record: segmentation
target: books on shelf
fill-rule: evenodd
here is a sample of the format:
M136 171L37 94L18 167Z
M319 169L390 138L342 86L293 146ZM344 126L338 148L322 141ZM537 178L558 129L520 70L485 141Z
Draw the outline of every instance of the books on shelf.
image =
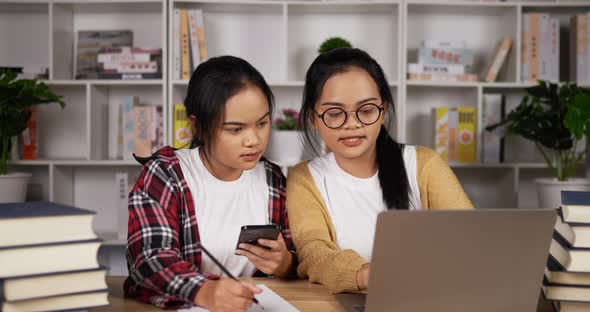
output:
M474 107L436 107L434 110L434 144L436 152L444 159L450 162L463 163L471 163L476 161L476 111Z
M552 241L550 247L543 285L543 293L547 299L555 300L561 311L586 311L590 309L590 247L590 220L577 219L576 224L566 220L563 208L568 205L590 208L590 192L572 191L561 191L562 203L559 209Z
M173 79L178 79L189 80L193 70L202 62L208 59L208 52L207 50L203 11L200 9L174 9L173 18L174 16L173 27Z
M559 81L559 44L560 40L559 25L559 19L551 17L550 13L527 13L523 15L522 36L521 81L526 82L536 82L537 80L554 81Z
M78 31L76 47L76 60L74 72L75 79L160 79L162 76L162 48L150 49L141 48L133 46L133 33L129 30L99 30L95 31Z
M120 101L111 101L109 104L109 152L108 154L110 159L119 159L132 160L134 153L139 156L143 157L148 156L159 149L164 145L163 124L163 107L160 105L153 105L141 102L139 96L123 96Z
M97 238L92 228L94 212L74 207L48 202L0 203L0 227L5 235L0 239L0 311L38 311L72 309L80 309L108 304L107 297L108 293L105 281L106 269L99 266L97 255L101 240Z
M506 61L509 52L512 45L512 40L509 36L505 36L499 44L494 57L484 78L485 82L495 82L499 73L503 66Z
M431 39L427 39L422 42L422 46L418 50L418 63L412 63L408 64L407 74L409 80L428 81L459 82L474 82L478 81L477 75L470 72L473 67L474 59L474 51L466 47L466 41L450 41Z

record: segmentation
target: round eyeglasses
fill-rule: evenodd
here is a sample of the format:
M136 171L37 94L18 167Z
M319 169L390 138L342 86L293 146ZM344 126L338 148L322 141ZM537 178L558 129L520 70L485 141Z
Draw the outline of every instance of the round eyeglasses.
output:
M317 115L318 117L322 119L325 125L329 128L333 129L337 129L341 127L345 124L348 119L350 113L355 112L358 121L365 125L369 125L373 124L379 120L381 113L384 109L384 107L377 106L376 104L364 104L354 111L346 111L340 108L336 108L336 107L328 109L321 114Z

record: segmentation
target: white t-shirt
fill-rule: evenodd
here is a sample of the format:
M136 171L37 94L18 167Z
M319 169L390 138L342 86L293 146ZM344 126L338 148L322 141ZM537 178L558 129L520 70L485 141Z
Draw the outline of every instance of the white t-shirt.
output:
M266 179L264 164L260 161L254 169L244 171L237 180L228 182L217 179L205 167L199 155L199 148L174 151L179 160L181 169L193 198L201 243L235 276L252 276L256 271L256 267L245 257L234 254L241 227L245 225L259 225L268 224L269 216L268 210L269 200L269 191ZM208 272L222 276L222 272L203 252L201 266L202 272Z
M365 179L352 176L343 170L337 163L332 152L309 161L309 169L316 185L326 205L335 228L337 243L340 249L352 249L368 261L371 259L377 216L380 212L387 210L385 203L382 196L382 192L377 172L371 177ZM417 170L416 151L415 147L406 145L403 154L404 161L411 191L409 199L411 210L422 209L416 174Z

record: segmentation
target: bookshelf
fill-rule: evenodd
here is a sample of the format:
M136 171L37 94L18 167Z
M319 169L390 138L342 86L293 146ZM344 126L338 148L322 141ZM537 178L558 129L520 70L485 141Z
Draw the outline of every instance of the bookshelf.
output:
M489 2L478 0L451 1L443 0L301 1L225 0L0 0L0 40L11 44L0 44L0 64L46 66L50 69L49 86L65 97L66 107L48 106L42 109L39 161L12 161L11 170L33 173L29 189L29 198L55 201L95 210L99 215L97 223L100 235L105 239L102 256L111 268L111 274L125 273L124 249L126 234L126 208L117 200L116 173L127 173L130 183L136 179L141 166L130 160L108 160L108 127L107 104L127 95L139 95L147 102L164 105L165 135L167 144L172 141L172 105L183 102L188 82L172 76L174 48L172 23L174 8L203 9L209 56L231 54L245 58L261 71L275 93L277 109L300 107L304 73L316 55L319 44L329 36L340 36L373 55L382 65L389 80L397 111L393 133L401 142L432 146L431 108L438 106L473 106L480 112L482 96L487 93L504 92L510 103L517 103L529 84L520 82L520 50L521 22L523 13L543 11L559 17L562 30L569 29L568 16L590 10L589 1L561 0ZM550 171L530 143L513 137L507 143L506 163L496 164L455 164L451 165L476 207L536 207L534 178L550 176ZM77 30L132 29L136 45L163 49L163 78L155 80L73 80L75 34ZM504 35L512 36L513 44L504 69L495 83L475 82L462 83L407 81L405 63L416 61L416 50L423 39L467 40L468 46L476 49L476 70L481 73L494 53L496 45ZM566 55L562 54L562 67L566 67ZM578 175L582 176L586 173L581 168ZM481 126L481 112L477 123Z

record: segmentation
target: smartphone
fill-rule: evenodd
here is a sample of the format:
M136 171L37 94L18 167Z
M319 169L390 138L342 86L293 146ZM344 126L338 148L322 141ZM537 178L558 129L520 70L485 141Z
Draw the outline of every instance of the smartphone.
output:
M237 246L242 243L246 243L268 249L267 247L258 244L258 239L277 240L281 230L281 226L277 224L271 224L267 225L248 225L242 226L236 249L241 249Z

